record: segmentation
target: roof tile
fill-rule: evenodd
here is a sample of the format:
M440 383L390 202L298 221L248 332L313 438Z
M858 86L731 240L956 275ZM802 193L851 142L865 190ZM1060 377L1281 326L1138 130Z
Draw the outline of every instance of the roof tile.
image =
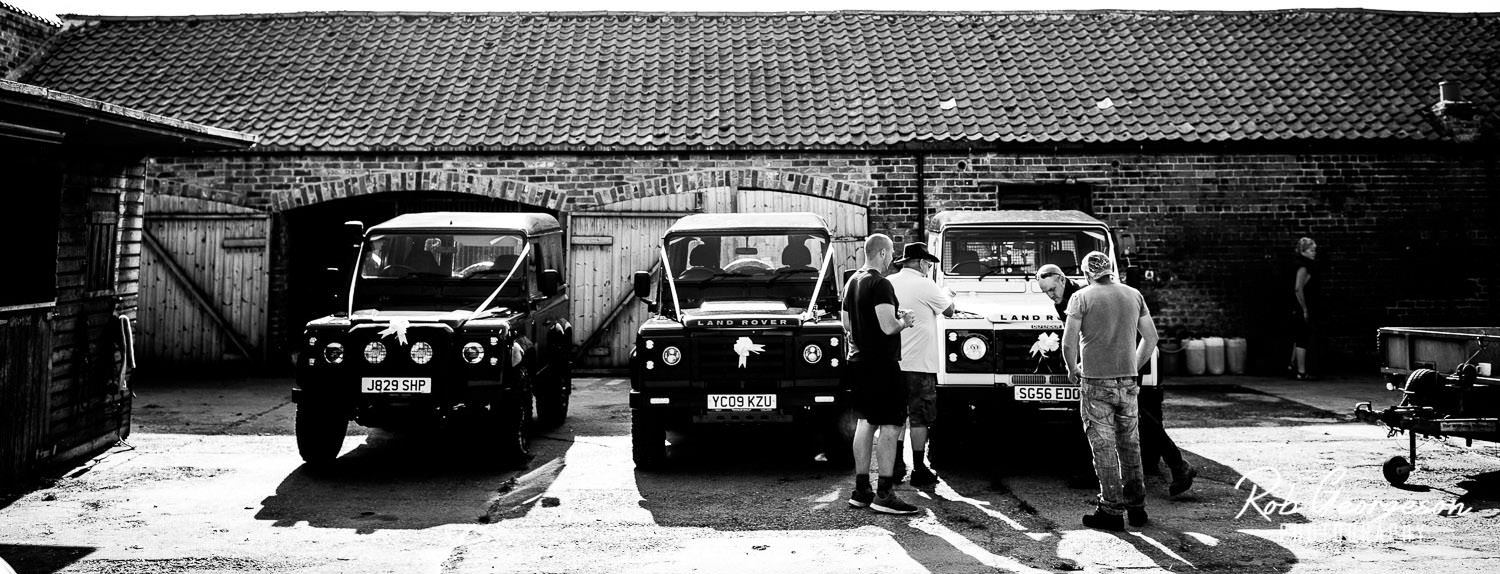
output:
M1492 127L1500 96L1500 14L1431 14L1341 10L1292 10L1263 12L1127 12L697 14L619 13L457 14L323 13L172 17L78 17L26 82L143 110L262 135L264 149L351 150L398 147L439 149L628 147L881 146L923 141L1082 142L1316 139L1439 139L1443 136L1422 111L1435 100L1438 81L1460 78ZM1115 107L1097 107L1107 97Z

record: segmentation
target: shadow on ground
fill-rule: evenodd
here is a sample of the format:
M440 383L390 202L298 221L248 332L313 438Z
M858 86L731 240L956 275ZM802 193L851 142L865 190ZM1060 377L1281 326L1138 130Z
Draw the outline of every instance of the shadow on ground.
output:
M470 437L455 433L396 433L374 430L363 442L327 467L299 466L278 485L275 494L263 500L257 519L274 521L276 527L302 523L321 528L346 528L363 534L385 529L421 529L446 524L486 523L524 516L541 498L530 494L544 492L562 471L565 454L575 435L564 427L532 436L532 457L521 466L492 457Z
M971 448L945 459L940 486L918 490L902 485L899 495L923 508L921 515L890 516L850 507L851 467L813 461L817 443L789 433L759 430L736 433L724 428L673 436L667 468L658 472L635 472L642 505L660 526L706 528L723 531L851 530L874 525L887 530L913 560L934 572L973 572L1033 568L1051 572L1104 566L1079 563L1092 558L1109 561L1131 553L1139 562L1126 567L1174 570L1288 572L1298 561L1290 549L1249 532L1308 522L1298 514L1234 520L1254 484L1237 484L1241 476L1231 468L1188 452L1184 454L1201 472L1193 491L1175 500L1166 500L1166 479L1149 479L1149 507L1155 511L1151 524L1125 533L1111 533L1083 528L1079 517L1092 510L1093 491L1065 487L1070 461L1060 458L1071 451L1065 438L1042 432L996 436L991 448Z

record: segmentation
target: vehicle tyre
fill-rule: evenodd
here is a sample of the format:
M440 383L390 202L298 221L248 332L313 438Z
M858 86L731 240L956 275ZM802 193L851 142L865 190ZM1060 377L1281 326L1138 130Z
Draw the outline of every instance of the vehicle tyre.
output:
M857 414L850 408L836 411L825 411L816 422L816 428L812 430L819 439L817 446L827 463L841 466L850 466L853 462L852 443L858 421Z
M1405 484L1413 469L1413 466L1404 457L1396 456L1385 462L1382 468L1382 472L1385 478L1390 484L1399 486Z
M666 457L665 434L665 429L659 420L644 409L632 409L632 452L633 460L637 468L643 470L649 470L661 467L665 462Z
M531 402L529 392L523 393L508 393L508 398L492 405L489 414L491 431L497 446L497 455L500 462L507 465L523 466L530 458L529 432L528 427L531 420Z
M347 428L348 422L336 409L299 404L296 412L295 431L300 457L309 465L326 465L333 462L341 449Z
M960 451L964 450L971 423L971 411L968 403L958 399L944 401L941 397L938 402L938 416L936 422L929 431L929 435L926 455L930 465L936 468L948 468L958 465L964 458Z
M537 417L537 424L539 428L548 429L556 428L565 421L570 404L570 400L572 389L571 373L565 362L553 367L556 376L549 378L550 380L537 386L535 398Z

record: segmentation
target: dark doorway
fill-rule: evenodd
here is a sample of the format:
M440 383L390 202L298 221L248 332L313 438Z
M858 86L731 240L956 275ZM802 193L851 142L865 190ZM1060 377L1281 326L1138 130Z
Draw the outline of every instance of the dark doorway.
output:
M272 310L272 338L285 353L295 349L302 326L308 321L328 314L334 310L331 297L334 290L348 287L342 280L335 282L325 270L331 267L349 270L355 254L343 228L343 222L357 220L369 227L401 214L436 211L501 212L542 212L557 216L556 212L517 202L460 193L424 191L420 192L393 192L332 200L285 211L279 219L280 227L273 265ZM276 276L286 277L284 282L275 280Z
M982 191L996 197L996 208L1003 210L1076 210L1092 215L1092 199L1089 185L1074 183L1007 183L980 187Z

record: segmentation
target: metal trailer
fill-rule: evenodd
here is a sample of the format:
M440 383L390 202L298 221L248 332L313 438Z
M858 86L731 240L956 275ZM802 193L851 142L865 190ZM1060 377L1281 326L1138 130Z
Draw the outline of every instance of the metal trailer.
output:
M1377 342L1387 389L1402 392L1402 399L1398 404L1376 412L1368 401L1355 405L1355 415L1359 420L1387 425L1389 437L1405 431L1409 438L1409 458L1395 456L1385 462L1382 469L1385 478L1393 485L1402 485L1417 467L1417 435L1462 438L1470 447L1475 440L1500 442L1500 377L1496 377L1495 367L1500 361L1500 327L1388 327L1378 329Z

